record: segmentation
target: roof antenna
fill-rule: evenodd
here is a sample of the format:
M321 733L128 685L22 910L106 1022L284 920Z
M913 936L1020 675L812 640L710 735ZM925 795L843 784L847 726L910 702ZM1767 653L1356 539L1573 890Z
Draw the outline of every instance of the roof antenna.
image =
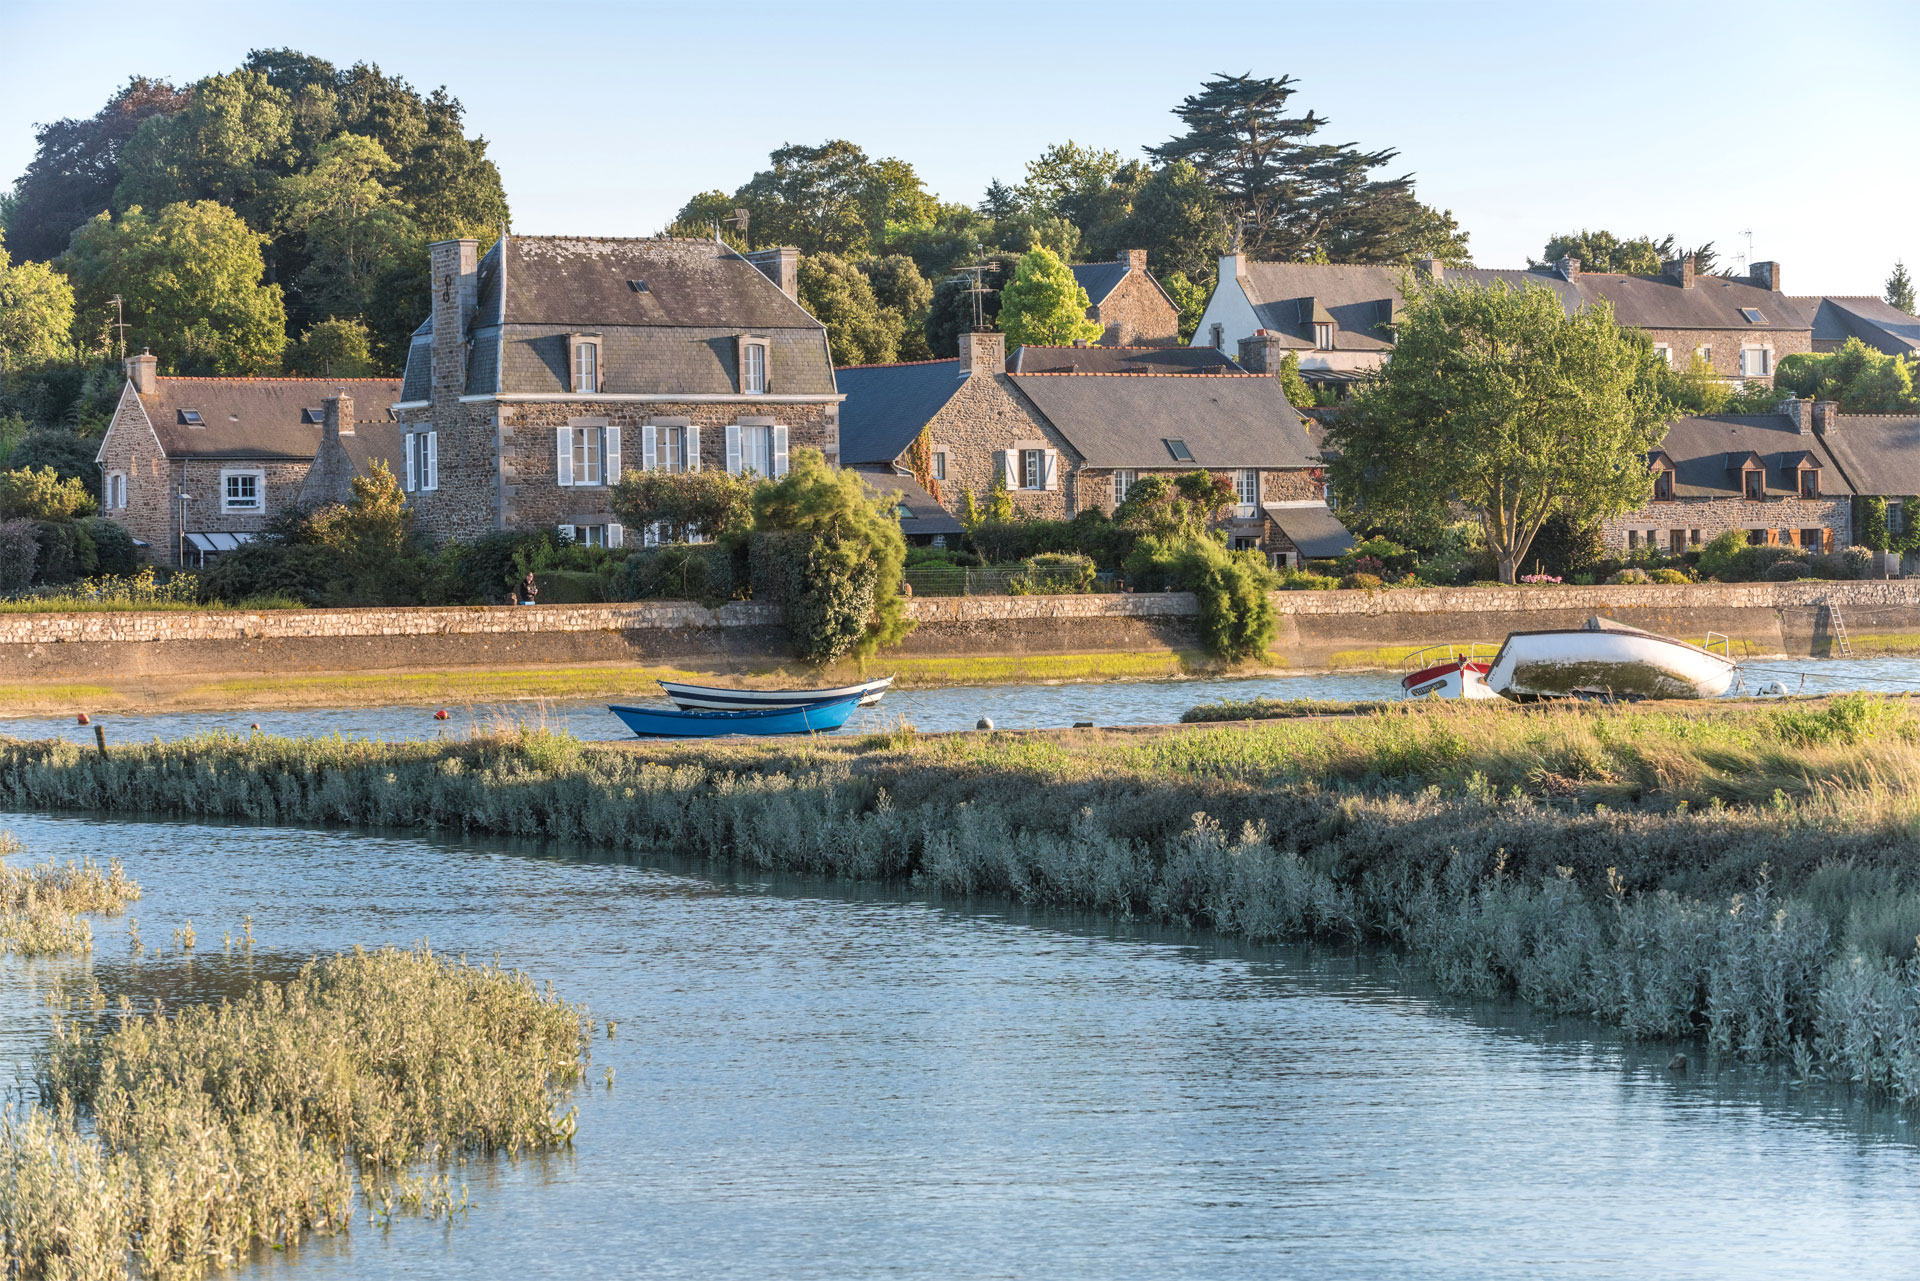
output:
M120 360L124 363L125 359L125 328L123 300L121 295L115 294L111 300L116 308L116 320L110 327L116 330L118 335L118 347Z
M962 292L972 296L974 315L974 332L985 332L987 328L984 316L984 296L995 291L984 286L984 272L989 269L988 263L977 264L955 268L955 274L968 278L969 287ZM977 255L981 247L978 243L973 247Z
M730 216L712 219L713 239L724 244L720 229L722 223L730 223L736 226L744 245L750 248L747 232L751 212L746 208L736 208Z

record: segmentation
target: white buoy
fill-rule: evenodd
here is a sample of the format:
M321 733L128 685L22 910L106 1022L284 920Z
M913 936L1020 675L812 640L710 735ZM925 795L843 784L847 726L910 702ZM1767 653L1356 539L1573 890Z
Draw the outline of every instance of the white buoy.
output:
M989 731L995 728L991 719L983 716L977 720L976 728L979 730Z

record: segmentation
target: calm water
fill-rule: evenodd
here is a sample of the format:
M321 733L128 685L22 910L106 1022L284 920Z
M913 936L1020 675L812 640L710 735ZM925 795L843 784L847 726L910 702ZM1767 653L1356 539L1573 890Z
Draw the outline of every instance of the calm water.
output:
M1369 672L1176 681L1002 686L891 691L879 706L859 710L843 732L861 732L907 721L924 731L969 729L984 715L1001 728L1066 727L1087 720L1103 727L1170 723L1199 703L1256 698L1374 699L1400 697L1397 673ZM584 739L623 739L630 734L598 701L449 705L450 721L434 721L435 704L363 708L203 711L142 716L119 713L97 716L112 741L167 739L209 730L245 731L257 723L263 732L287 735L334 735L394 740L463 735L475 727L526 723L566 730ZM1801 660L1752 665L1746 680L1750 689L1769 679L1782 682L1789 693L1824 693L1857 688L1887 692L1920 689L1920 658L1899 657L1838 661ZM62 737L91 743L93 731L65 718L0 718L0 734L26 738Z
M100 923L92 961L0 961L0 1058L20 1064L45 1032L45 987L90 965L109 992L184 999L233 989L245 963L221 955L220 936L252 913L261 974L349 944L418 941L523 967L620 1024L617 1041L596 1043L573 1153L468 1167L475 1208L455 1227L404 1221L270 1258L255 1271L280 1277L855 1278L1906 1277L1920 1271L1920 1152L1900 1119L1853 1108L1832 1093L1799 1094L1765 1073L1669 1076L1665 1050L1627 1048L1582 1025L1535 1021L1510 1008L1439 1003L1358 959L1053 917L959 910L802 882L736 884L681 868L569 857L559 851L353 833L13 816L8 822L36 856L117 853L147 891L134 912L150 945L192 918L201 955L129 961L122 922Z

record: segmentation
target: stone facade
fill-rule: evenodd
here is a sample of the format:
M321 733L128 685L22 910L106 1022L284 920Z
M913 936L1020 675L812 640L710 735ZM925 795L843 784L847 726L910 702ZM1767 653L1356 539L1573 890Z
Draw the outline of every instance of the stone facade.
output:
M971 492L983 505L999 472L998 454L1009 449L1036 448L1053 449L1058 457L1057 488L1033 490L1008 485L1016 515L1023 519L1067 519L1075 513L1080 461L1072 446L1005 374L1004 334L978 333L960 335L960 367L967 380L928 424L933 453L945 453L946 477L939 481L943 506L956 514L962 509L964 493Z
M1130 265L1127 274L1105 297L1089 308L1089 318L1103 324L1104 330L1098 341L1102 346L1179 345L1179 316L1176 308L1146 270L1146 250L1128 250L1120 256Z
M177 542L176 509L172 496L179 491L180 477L177 466L166 458L133 389L132 382L125 385L98 457L103 478L119 474L127 477L125 507L106 507L103 513L126 527L135 539L147 544L147 559L170 564L175 554L168 549Z
M1813 349L1811 329L1797 330L1776 329L1748 331L1725 329L1692 330L1647 328L1643 330L1656 346L1664 345L1670 350L1672 367L1677 371L1687 371L1695 351L1709 347L1708 362L1715 376L1724 379L1773 384L1772 370L1776 369L1779 360L1789 355L1810 353ZM1748 347L1765 348L1771 353L1767 366L1770 372L1765 377L1748 377L1741 373L1741 352Z
M1602 523L1602 541L1609 554L1617 555L1650 538L1662 553L1671 553L1674 533L1680 532L1684 540L1683 549L1696 549L1730 529L1757 533L1761 542L1803 545L1802 530L1820 529L1827 532L1820 550L1840 550L1852 544L1852 500L1850 496L1816 498L1778 497L1755 500L1736 498L1681 499L1651 502L1635 511Z

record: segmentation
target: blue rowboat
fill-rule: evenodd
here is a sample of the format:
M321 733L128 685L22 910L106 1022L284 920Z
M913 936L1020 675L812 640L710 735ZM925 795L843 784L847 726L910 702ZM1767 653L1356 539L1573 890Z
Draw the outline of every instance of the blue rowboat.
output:
M890 676L854 685L814 690L743 690L703 686L663 680L658 682L675 705L684 710L757 710L766 708L821 704L840 700L850 696L858 697L862 706L876 705L894 680Z
M762 709L726 711L692 711L673 708L610 705L610 710L639 737L716 737L730 735L772 735L831 732L840 728L861 702L859 694L828 702Z

